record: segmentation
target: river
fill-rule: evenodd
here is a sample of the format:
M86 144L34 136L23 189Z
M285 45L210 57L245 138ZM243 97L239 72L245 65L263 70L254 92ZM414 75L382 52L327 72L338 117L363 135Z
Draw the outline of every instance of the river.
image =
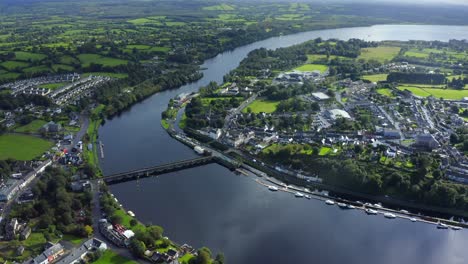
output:
M406 219L388 220L380 216L368 216L359 211L344 211L313 200L301 200L285 193L272 193L245 176L238 176L217 164L205 166L151 178L111 186L111 190L125 207L134 212L142 222L161 225L165 230L165 234L179 243L187 243L195 247L208 246L215 252L224 252L230 264L288 263L468 263L468 252L464 249L468 242L467 231L436 230L432 225L412 223ZM160 124L160 117L170 99L183 92L192 92L212 81L221 82L223 75L238 66L239 62L252 50L262 47L272 49L289 46L319 37L323 39L333 38L342 39L357 38L376 41L387 40L431 40L468 39L468 27L464 26L379 25L375 26L312 31L262 40L221 54L204 62L204 77L198 81L175 90L166 91L154 95L104 124L99 130L99 135L105 146L105 159L100 162L105 175L195 157L194 151L169 137Z

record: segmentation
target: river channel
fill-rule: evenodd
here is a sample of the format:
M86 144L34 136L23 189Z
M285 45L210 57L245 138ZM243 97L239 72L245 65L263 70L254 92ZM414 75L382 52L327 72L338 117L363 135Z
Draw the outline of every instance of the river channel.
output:
M290 194L279 192L272 193L262 186L254 182L252 177L240 176L216 164L205 166L136 181L112 185L111 190L126 209L134 211L140 221L161 225L165 230L165 235L179 243L187 243L195 247L207 246L214 252L224 252L228 264L286 263L346 263L350 264L377 263L468 263L468 231L438 230L432 225L411 222L403 219L388 220L381 216L369 216L358 210L344 211L335 206L328 206L319 201L299 199ZM170 99L181 93L194 91L211 81L222 82L222 77L237 66L250 51L263 47L270 49L289 46L319 37L323 39L335 38L346 40L352 38L376 41L389 40L430 40L468 39L468 26L384 25L375 26L312 31L262 40L221 54L204 62L204 77L198 81L180 88L155 94L119 116L107 121L99 130L99 136L105 147L105 159L100 161L104 175L196 157L194 151L170 137L160 125L160 117Z

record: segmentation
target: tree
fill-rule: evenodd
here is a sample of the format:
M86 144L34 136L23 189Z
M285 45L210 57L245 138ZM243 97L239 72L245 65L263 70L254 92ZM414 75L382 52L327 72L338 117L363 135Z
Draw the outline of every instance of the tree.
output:
M141 241L135 238L131 238L129 246L131 252L136 256L140 257L144 256L144 252L146 251L146 245Z
M116 224L121 224L123 220L122 216L120 215L115 214L111 216L110 219L111 223L115 225Z
M189 261L189 264L207 264L211 263L211 252L208 248L204 247L197 251L197 256L193 258Z
M84 232L85 231L87 237L90 237L93 233L93 229L90 225L86 225L84 228Z

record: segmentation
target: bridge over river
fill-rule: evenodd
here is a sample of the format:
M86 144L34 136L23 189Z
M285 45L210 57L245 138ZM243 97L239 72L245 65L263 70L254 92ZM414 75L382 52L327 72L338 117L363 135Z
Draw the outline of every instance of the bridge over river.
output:
M135 180L142 178L153 176L185 169L204 165L219 161L214 156L210 155L210 156L199 157L197 158L170 163L146 168L139 169L126 172L114 174L103 177L103 181L107 183L107 184L111 184L128 181Z

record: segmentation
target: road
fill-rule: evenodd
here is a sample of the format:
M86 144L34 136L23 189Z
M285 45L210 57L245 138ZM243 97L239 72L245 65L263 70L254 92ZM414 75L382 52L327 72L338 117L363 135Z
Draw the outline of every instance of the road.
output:
M99 231L99 220L102 219L99 192L100 194L99 187L99 180L92 180L91 183L91 190L93 195L92 204L92 215L93 223L94 237L103 241L105 241L109 249L122 256L137 262L140 263L151 263L140 259L139 259L132 255L128 249L115 246L115 245L102 235Z

